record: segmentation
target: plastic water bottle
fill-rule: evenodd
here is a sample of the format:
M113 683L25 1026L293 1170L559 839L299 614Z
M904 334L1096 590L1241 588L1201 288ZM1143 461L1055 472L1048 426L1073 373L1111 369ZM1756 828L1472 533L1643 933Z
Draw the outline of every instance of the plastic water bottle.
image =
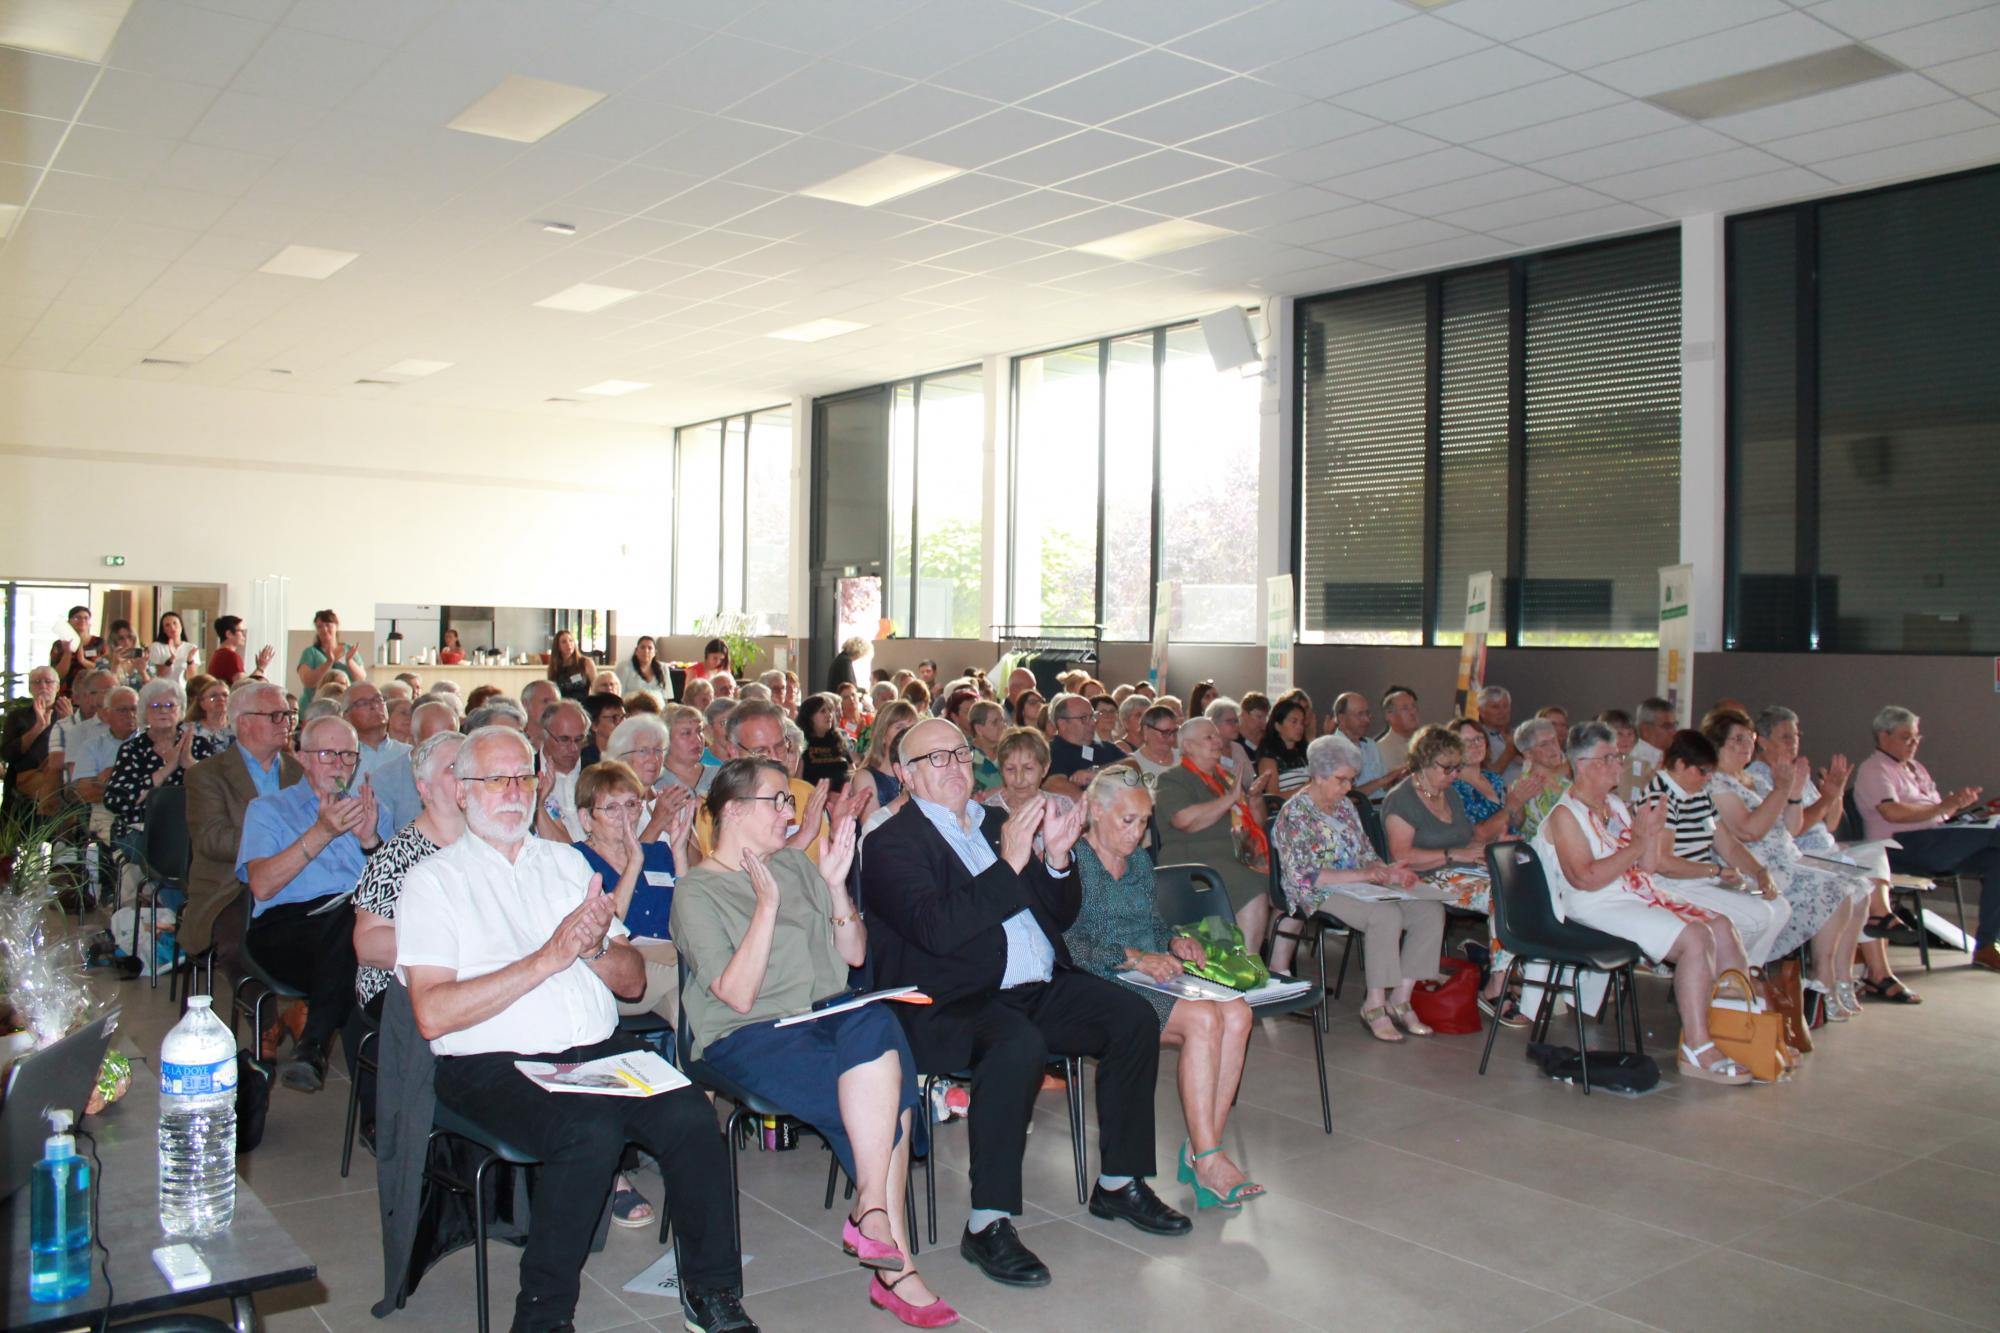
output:
M233 1219L235 1188L237 1062L235 1040L229 1029L212 1013L210 996L189 997L187 1013L165 1038L160 1061L159 1212L163 1233L174 1237L207 1235L227 1227Z

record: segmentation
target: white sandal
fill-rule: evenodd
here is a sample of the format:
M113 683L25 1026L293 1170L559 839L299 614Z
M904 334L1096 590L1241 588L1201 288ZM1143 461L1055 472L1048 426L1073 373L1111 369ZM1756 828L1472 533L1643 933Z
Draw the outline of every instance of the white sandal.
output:
M1698 1048L1690 1049L1682 1042L1679 1047L1678 1067L1681 1074L1687 1077L1729 1085L1741 1085L1753 1082L1751 1074L1733 1059L1724 1058L1713 1066L1702 1066L1699 1061L1700 1054L1716 1049L1715 1043L1711 1041Z
M1806 979L1803 983L1804 989L1818 993L1821 997L1821 1006L1824 1012L1825 1021L1832 1023L1849 1021L1851 1016L1841 1003L1833 987L1816 979Z

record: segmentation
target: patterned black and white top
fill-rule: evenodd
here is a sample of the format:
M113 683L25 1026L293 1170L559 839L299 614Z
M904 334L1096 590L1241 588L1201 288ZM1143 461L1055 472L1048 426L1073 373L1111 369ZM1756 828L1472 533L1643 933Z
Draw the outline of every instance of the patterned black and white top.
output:
M112 832L114 839L144 829L145 801L155 788L154 775L162 766L162 761L148 732L141 730L122 743L104 794L104 805L115 815ZM220 751L213 743L198 733L190 748L192 762L197 763ZM182 785L185 774L185 768L176 767L165 785ZM184 723L177 730L176 743L190 724Z
M1718 859L1713 847L1716 821L1716 810L1706 788L1691 794L1686 793L1662 771L1656 771L1645 789L1646 796L1665 798L1668 826L1672 833L1674 855L1689 861L1715 863Z
M370 857L357 885L353 905L356 912L367 911L393 921L408 869L441 849L421 831L417 822L413 820ZM356 992L358 1004L366 1005L385 989L392 975L388 970L361 964L356 971Z

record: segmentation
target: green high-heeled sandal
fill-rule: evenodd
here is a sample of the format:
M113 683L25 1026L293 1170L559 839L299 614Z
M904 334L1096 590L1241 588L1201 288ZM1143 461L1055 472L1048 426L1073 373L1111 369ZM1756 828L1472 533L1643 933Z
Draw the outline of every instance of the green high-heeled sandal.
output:
M1261 1197L1265 1190L1260 1184L1246 1178L1230 1188L1226 1194L1218 1194L1200 1183L1194 1176L1192 1164L1185 1166L1187 1182L1192 1184L1196 1194L1197 1211L1220 1207L1224 1211L1239 1212L1247 1199ZM1195 1161L1222 1151L1222 1145L1191 1156ZM1245 1190L1256 1191L1246 1195Z
M1197 1182L1190 1158L1191 1140L1185 1140L1177 1158L1177 1178L1181 1184L1193 1185Z

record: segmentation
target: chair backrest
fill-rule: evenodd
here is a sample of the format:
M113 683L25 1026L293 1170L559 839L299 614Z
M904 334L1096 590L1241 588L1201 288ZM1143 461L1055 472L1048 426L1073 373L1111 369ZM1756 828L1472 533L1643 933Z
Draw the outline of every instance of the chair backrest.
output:
M185 880L191 861L191 843L186 814L186 788L177 783L158 788L146 798L144 813L144 858L147 868L155 877L178 885Z
M1847 842L1864 840L1864 827L1854 793L1851 785L1843 792L1843 805L1842 816L1836 836L1839 841Z
M691 1037L691 1028L684 999L688 974L686 959L682 957L677 960L677 995L682 998L679 1007L680 1018L673 1028L673 1065L684 1072L688 1069Z
M1559 933L1562 925L1556 917L1545 872L1534 849L1526 842L1515 840L1488 845L1486 856L1491 882L1491 919L1500 944L1512 953L1533 956L1547 939Z
M1390 858L1383 821L1378 810L1370 799L1358 792L1350 792L1349 799L1356 809L1364 833L1379 858L1386 862Z
M1221 876L1214 869L1202 864L1188 863L1156 867L1154 871L1156 910L1169 927L1196 923L1209 916L1218 916L1228 923L1234 923L1234 915Z

